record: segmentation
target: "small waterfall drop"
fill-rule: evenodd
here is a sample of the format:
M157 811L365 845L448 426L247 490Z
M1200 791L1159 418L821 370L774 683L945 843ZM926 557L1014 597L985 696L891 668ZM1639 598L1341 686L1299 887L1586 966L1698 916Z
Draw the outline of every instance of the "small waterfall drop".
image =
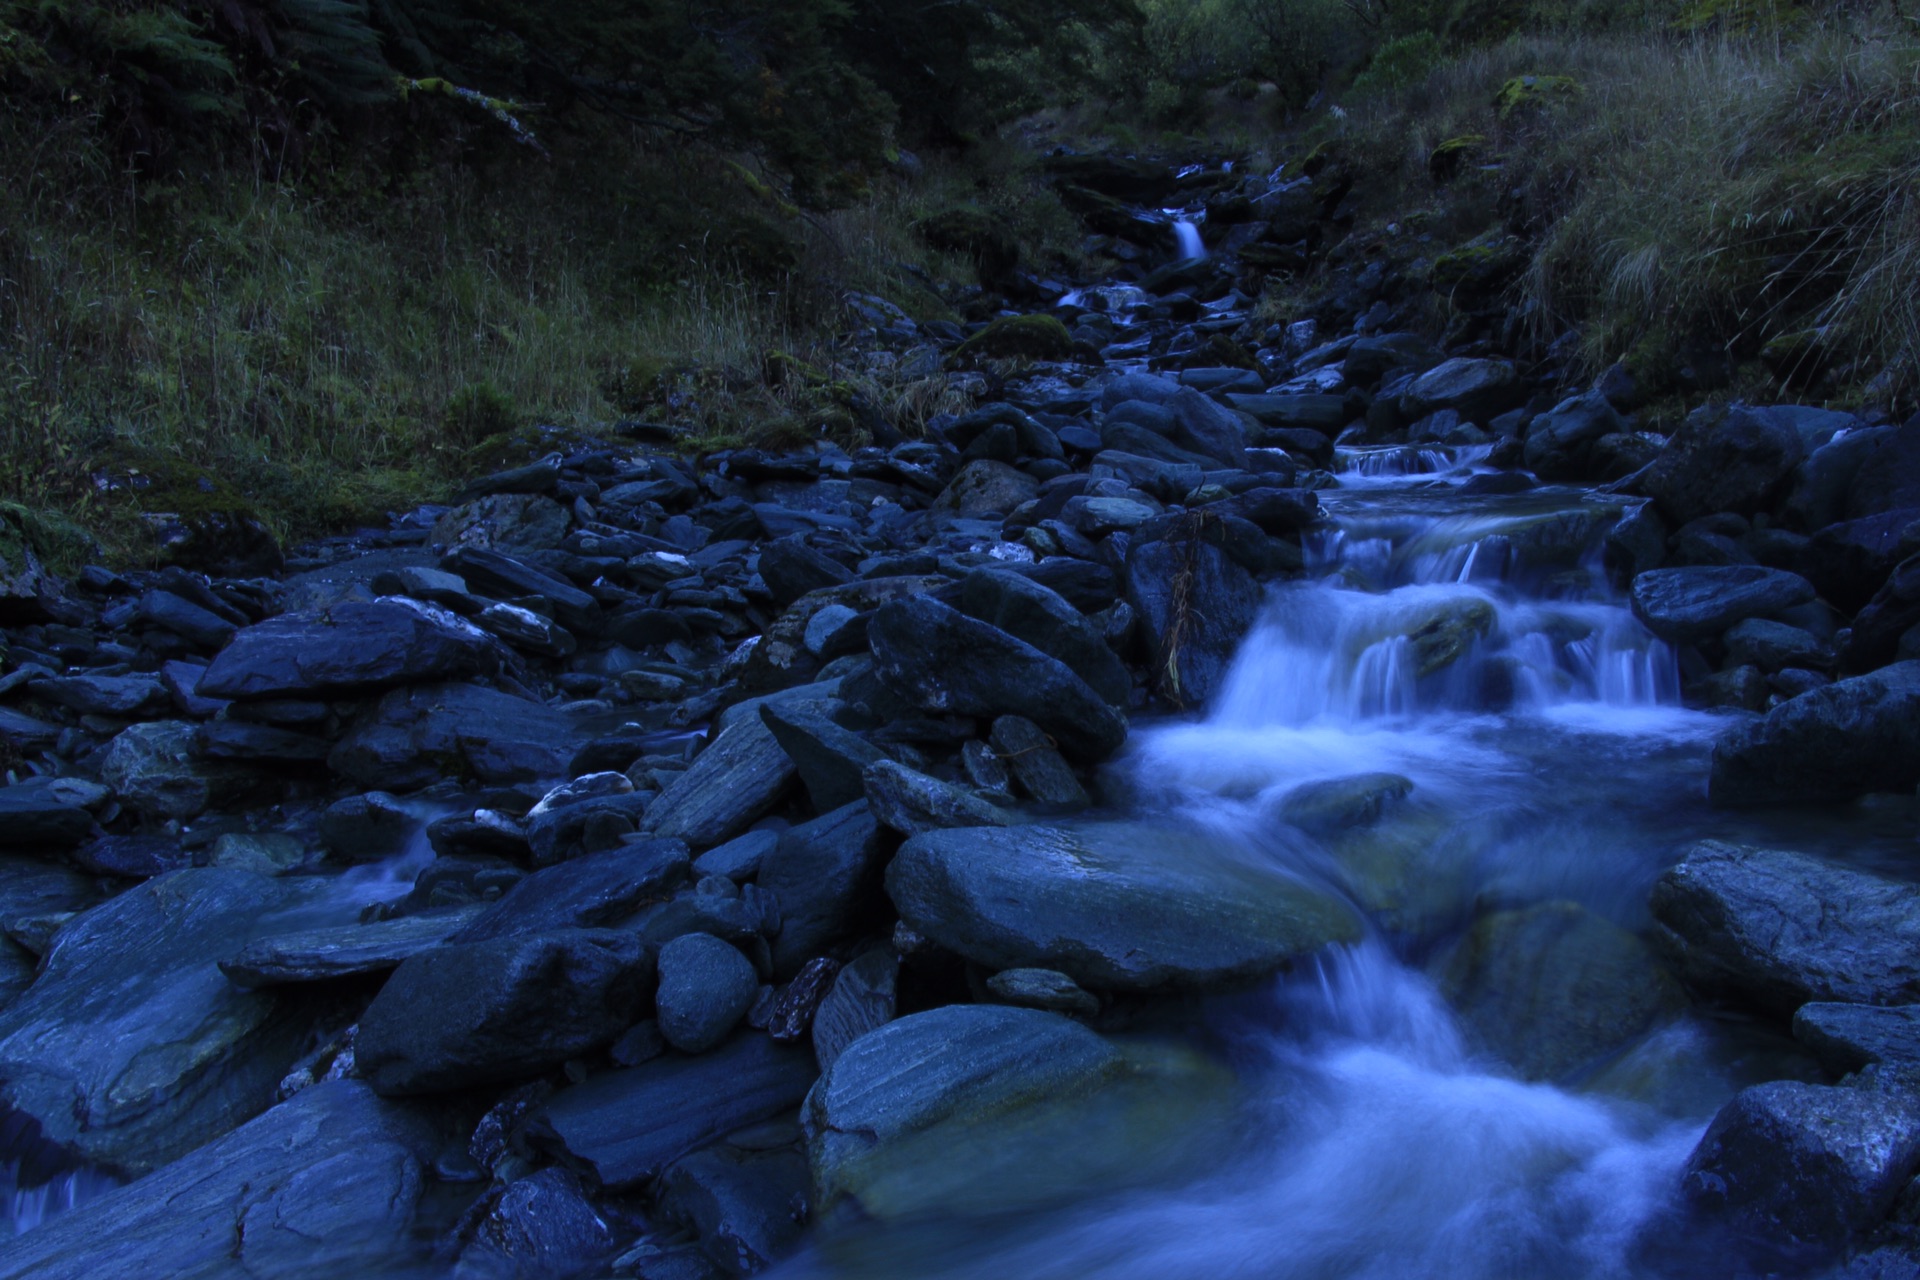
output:
M1208 253L1198 227L1191 221L1183 218L1174 221L1173 228L1178 248L1179 257L1184 260L1208 258Z

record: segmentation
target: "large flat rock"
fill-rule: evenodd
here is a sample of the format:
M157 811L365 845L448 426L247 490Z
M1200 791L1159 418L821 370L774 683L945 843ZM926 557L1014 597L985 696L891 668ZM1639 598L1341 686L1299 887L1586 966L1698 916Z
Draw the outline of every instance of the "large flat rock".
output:
M491 908L478 904L364 924L348 924L272 935L252 941L218 966L236 984L247 988L306 983L391 970L410 957L445 941Z
M107 1193L65 1216L0 1245L0 1280L105 1280L109 1277L166 1276L174 1280L337 1280L344 1277L407 1274L424 1252L412 1229L426 1162L441 1141L421 1119L354 1082L331 1082L312 1087L237 1130L132 1184Z
M93 1162L140 1175L228 1131L271 1104L275 1087L302 1048L305 1030L270 993L244 991L231 984L216 965L247 939L272 928L272 916L313 904L316 887L235 870L208 868L177 871L151 879L75 919L57 934L38 981L0 1016L0 1098L37 1121L47 1138Z
M1764 717L1731 730L1715 744L1709 786L1711 802L1729 808L1840 800L1875 791L1911 791L1920 781L1920 661L1907 661L1813 690L1778 705Z
M490 673L500 665L497 644L484 632L443 609L398 597L369 602L343 602L323 611L283 615L241 630L208 668L199 683L200 696L225 699L314 698L361 694L401 685Z
M1326 892L1306 886L1215 838L1169 826L1112 823L1072 827L965 828L925 832L905 842L887 873L887 889L909 926L974 962L997 969L1044 968L1060 970L1089 988L1140 991L1166 987L1208 987L1263 978L1330 944L1355 941L1361 935L1361 921L1349 906Z

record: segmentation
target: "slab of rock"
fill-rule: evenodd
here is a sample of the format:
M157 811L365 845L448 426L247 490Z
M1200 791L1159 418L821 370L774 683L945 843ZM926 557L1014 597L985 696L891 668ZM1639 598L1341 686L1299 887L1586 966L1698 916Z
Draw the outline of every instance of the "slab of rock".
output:
M423 1169L444 1141L418 1114L377 1098L363 1083L340 1081L313 1086L234 1131L149 1175L0 1245L0 1280L101 1280L105 1277L164 1274L208 1280L324 1280L329 1277L392 1275L426 1262L414 1215L425 1180Z
M399 791L417 789L451 775L465 775L483 783L508 785L561 777L584 735L566 715L542 703L473 684L453 683L392 690L359 717L327 758L329 767L365 787Z
M841 938L877 920L884 903L880 883L886 854L877 823L863 800L783 832L774 849L762 860L757 885L774 896L780 907L780 929L772 944L776 975L789 976Z
M499 668L499 650L490 636L447 611L401 597L390 597L371 602L345 601L323 611L283 615L241 630L209 666L198 685L199 696L218 699L325 698L364 694L404 684L425 683L491 673Z
M762 719L793 762L818 813L826 813L862 798L865 792L861 777L864 767L887 757L878 747L808 707L766 703L759 708Z
M1039 582L1014 572L979 568L962 582L959 603L962 611L1063 662L1109 703L1123 707L1133 686L1129 673L1095 626L1062 597Z
M1084 760L1101 760L1115 752L1126 737L1127 721L1067 665L999 629L926 597L888 603L876 613L868 630L878 675L891 690L915 707L928 712L980 716L1022 714L1053 735L1065 751Z
M1660 513L1676 525L1722 511L1749 515L1766 507L1784 486L1807 453L1807 442L1793 424L1777 413L1735 405L1723 411L1709 407L1692 413L1640 480L1639 490L1653 499Z
M1045 968L1060 970L1091 990L1145 991L1166 987L1208 987L1259 979L1333 943L1357 940L1362 926L1351 908L1329 894L1256 865L1237 850L1200 833L1146 825L1113 823L1074 827L971 828L924 833L906 841L887 872L887 887L903 919L916 931L967 958L994 969Z
M526 875L452 939L461 943L477 942L555 929L600 927L614 924L654 902L663 901L688 877L689 861L686 844L678 840L656 838L632 840L615 848L576 858Z
M839 970L830 991L820 1004L811 1023L811 1040L822 1070L828 1070L848 1045L892 1020L896 1011L897 981L900 967L898 958L888 949L874 948Z
M1064 974L1054 970L1026 968L1001 971L986 980L987 989L998 999L1008 1004L1063 1013L1089 1016L1099 1013L1100 1000Z
M994 755L1010 770L1025 793L1039 804L1065 809L1083 809L1091 802L1075 774L1051 742L1032 721L1017 716L1004 716L995 720L990 731L990 740Z
M238 764L206 760L199 756L197 726L186 721L155 721L131 725L113 738L101 758L100 777L130 808L155 817L189 819L214 805L234 802L254 784L254 776Z
M699 850L719 844L739 834L769 810L796 776L793 760L758 716L740 720L723 730L694 760L691 766L651 803L642 825L649 834L678 839Z
M554 1096L531 1125L536 1142L590 1166L603 1185L616 1189L632 1186L658 1175L667 1165L725 1135L792 1109L805 1097L819 1074L808 1048L783 1046L762 1034L742 1031L720 1049L695 1057L670 1055L630 1068L607 1071Z
M236 989L216 967L239 944L263 931L272 915L311 905L317 889L243 872L204 867L155 877L78 917L61 929L33 987L0 1015L0 1097L36 1120L47 1139L95 1163L143 1174L232 1129L272 1103L275 1087L302 1048L306 1030L274 995Z
M1708 797L1717 806L1744 807L1840 800L1876 791L1911 791L1920 781L1920 661L1907 661L1808 691L1775 707L1763 718L1736 726L1714 745Z
M1743 1090L1716 1117L1689 1160L1681 1180L1685 1197L1695 1210L1724 1220L1787 1254L1817 1254L1839 1249L1849 1236L1881 1221L1920 1163L1920 1109L1911 1095L1868 1088L1833 1087L1777 1080Z
M1895 881L1796 852L1747 848L1705 841L1655 884L1650 904L1663 944L1678 960L1682 976L1695 985L1737 993L1781 1014L1812 1001L1897 1005L1920 1001L1920 886Z
M1849 1074L1876 1063L1905 1068L1920 1067L1920 1005L1877 1006L1821 1002L1802 1005L1793 1016L1793 1037L1812 1051L1826 1069L1836 1076Z
M1815 594L1812 584L1795 573L1753 565L1718 565L1649 570L1638 575L1632 583L1631 600L1634 615L1656 636L1678 643L1692 643L1712 638L1745 619L1776 614L1812 600Z
M646 1011L653 980L653 959L636 935L609 930L559 929L486 941L447 945L421 952L401 964L362 1016L355 1045L357 1066L379 1092L389 1096L450 1091L523 1078L612 1042Z
M952 827L1005 826L1014 820L1008 812L956 786L914 771L894 761L884 760L869 766L862 775L871 814L885 827L906 836Z
M250 988L318 982L341 977L389 971L409 958L443 942L491 908L479 905L429 912L366 924L351 924L266 936L249 943L231 958L220 961L220 970L239 987Z
M1456 1009L1474 1040L1511 1064L1527 1079L1557 1079L1620 1047L1686 1008L1685 995L1642 939L1572 902L1549 902L1518 910L1488 913L1435 966L1441 991Z
M811 1195L805 1155L792 1148L757 1150L727 1142L687 1156L667 1169L660 1181L659 1204L664 1215L698 1235L708 1256L718 1259L728 1273L755 1274L782 1258L798 1246L804 1231L804 1209Z
M58 850L72 849L93 830L94 818L86 808L69 803L46 786L16 785L0 788L0 847L41 847Z
M1038 481L1004 463L984 459L971 462L961 469L933 503L930 510L936 515L976 518L992 514L1006 515L1034 497L1038 488Z
M1153 686L1176 705L1202 706L1219 686L1240 643L1258 616L1262 596L1253 575L1219 548L1194 539L1172 538L1132 545L1126 556L1127 601L1139 615L1147 637Z

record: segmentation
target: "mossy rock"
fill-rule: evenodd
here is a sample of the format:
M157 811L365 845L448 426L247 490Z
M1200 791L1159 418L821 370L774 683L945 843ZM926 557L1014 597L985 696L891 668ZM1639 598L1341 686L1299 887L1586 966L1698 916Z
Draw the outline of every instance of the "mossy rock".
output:
M1073 351L1073 341L1064 323L1050 315L1030 314L993 320L981 331L965 341L956 351L956 357L963 359L981 357L1022 358L1039 360L1069 358Z
M1493 103L1501 119L1508 119L1518 112L1565 103L1581 97L1585 91L1583 85L1573 77L1564 75L1520 75L1507 80L1496 94Z
M1444 184L1453 180L1469 161L1476 159L1484 151L1485 135L1471 134L1449 139L1443 142L1430 153L1428 160L1429 174L1436 183Z
M1472 307L1491 302L1517 278L1528 264L1526 244L1513 237L1489 237L1467 244L1436 257L1432 265L1431 282L1436 291L1447 294L1459 305Z
M919 220L913 227L916 237L935 251L964 255L973 262L982 284L991 286L994 281L1002 280L1016 269L1022 257L1022 248L1016 235L1003 221L986 211L965 206L947 209Z

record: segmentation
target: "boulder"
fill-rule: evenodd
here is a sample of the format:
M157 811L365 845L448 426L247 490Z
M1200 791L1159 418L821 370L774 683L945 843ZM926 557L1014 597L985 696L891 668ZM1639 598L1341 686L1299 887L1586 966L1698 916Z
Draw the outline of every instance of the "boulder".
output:
M1141 618L1147 638L1153 687L1176 705L1202 706L1217 690L1240 643L1257 618L1261 603L1260 590L1252 574L1220 548L1194 538L1179 537L1134 543L1126 554L1126 598Z
M1920 781L1920 661L1907 661L1807 691L1776 706L1762 719L1743 723L1722 736L1714 747L1709 785L1709 800L1723 807L1748 807L1840 800L1875 791L1911 791Z
M585 734L563 713L531 699L471 684L455 683L392 690L361 714L328 756L328 767L367 788L414 790L450 776L465 776L486 784L511 784L549 780L562 775Z
M578 857L525 876L452 939L459 943L478 942L557 929L610 926L654 901L662 901L688 876L689 864L687 845L672 838L633 839L615 848Z
M936 515L975 518L991 515L1005 516L1033 498L1038 491L1038 481L1004 463L984 459L971 462L961 469L932 504L931 511Z
M810 1031L817 1061L827 1071L850 1044L891 1021L896 1013L896 995L900 961L890 950L875 947L841 969L815 1014Z
M126 805L142 813L158 818L190 819L212 806L238 801L254 784L254 777L237 764L202 759L198 751L197 726L185 721L154 721L129 726L114 737L105 750L100 764L100 777Z
M681 840L696 849L717 845L739 834L770 809L796 776L794 761L765 723L757 716L740 719L721 731L694 760L691 766L668 786L648 807L642 826L649 834Z
M1649 570L1638 575L1632 583L1631 602L1634 615L1655 635L1676 643L1693 643L1712 638L1744 619L1781 613L1814 599L1814 586L1795 573L1753 565L1718 565Z
M1741 405L1721 410L1710 406L1694 412L1641 477L1638 490L1652 499L1662 515L1676 525L1722 511L1750 515L1770 507L1808 452L1807 442L1793 423L1779 415Z
M1818 1002L1801 1005L1793 1015L1793 1037L1812 1052L1832 1075L1843 1076L1877 1064L1906 1069L1920 1067L1920 1005L1873 1006L1856 1004Z
M914 835L928 830L988 825L1007 825L1012 819L1005 810L959 787L922 774L888 759L871 764L863 773L863 783L871 813L881 825L902 835Z
M94 829L94 817L86 808L69 802L49 787L24 784L0 788L0 848L42 848L65 851L77 845Z
M759 709L763 721L795 766L817 813L824 814L865 797L862 770L885 757L885 753L864 738L804 706L784 707L770 702Z
M1901 651L1902 638L1920 623L1920 555L1914 555L1901 562L1856 618L1842 655L1846 665L1853 670L1867 670L1905 655Z
M1727 663L1732 666L1752 664L1769 674L1786 668L1828 669L1835 659L1831 646L1802 628L1764 619L1750 618L1735 625L1726 632L1723 638L1727 648Z
M1051 968L1095 990L1145 991L1171 987L1205 988L1258 980L1333 943L1355 941L1362 928L1354 912L1335 897L1248 861L1237 849L1200 833L1145 825L1113 823L1075 827L968 828L928 832L907 840L887 871L886 886L907 925L950 950L991 969Z
M839 939L876 920L883 905L880 880L886 856L878 826L864 799L782 833L774 849L763 858L758 875L758 887L772 894L779 904L781 925L772 945L776 975L789 977Z
M426 1182L425 1166L447 1142L421 1114L380 1099L358 1081L318 1083L227 1135L135 1181L0 1245L0 1280L101 1280L105 1277L164 1274L206 1280L330 1280L334 1277L404 1274L428 1261L416 1210Z
M322 611L283 615L241 630L209 666L198 683L198 696L230 700L315 699L360 695L406 684L418 684L489 674L499 669L499 648L488 634L443 609L401 597L389 597L371 602L345 601Z
M547 550L558 546L567 533L570 514L550 498L528 493L501 493L483 497L450 510L436 521L429 534L429 545L441 552L467 547L513 553Z
M263 917L318 905L317 887L220 868L180 870L154 878L77 917L59 931L32 988L0 1014L0 1098L37 1122L46 1139L93 1163L141 1175L233 1129L270 1105L276 1086L305 1045L307 1029L275 996L236 989L216 966L263 929Z
M524 1078L610 1043L644 1013L654 977L651 957L635 935L609 930L559 929L434 948L403 961L362 1016L355 1045L358 1068L380 1093L388 1096L452 1091Z
M1524 402L1527 394L1512 363L1493 359L1452 358L1414 378L1400 398L1401 413L1411 421L1441 409L1454 409L1467 421L1482 425Z
M756 1274L792 1252L802 1239L806 1221L800 1208L809 1202L808 1167L803 1153L789 1148L763 1150L723 1143L683 1158L668 1168L660 1180L658 1204L666 1217L698 1235L707 1256L718 1259L725 1274Z
M1124 707L1132 687L1131 677L1097 628L1065 599L1041 583L1013 572L979 569L970 574L961 585L958 605L963 612L1061 661L1110 704Z
M1464 938L1434 964L1442 992L1459 1013L1472 1038L1531 1079L1558 1079L1629 1043L1662 1020L1685 1012L1686 998L1643 940L1572 902L1553 902L1481 916Z
M452 1280L557 1280L590 1274L617 1249L612 1228L586 1195L578 1177L569 1170L551 1166L507 1184L475 1228L452 1273Z
M219 964L220 970L239 987L253 988L329 981L338 978L390 971L410 957L442 944L489 908L475 905L428 912L364 924L347 924L270 935L256 939Z
M1018 716L1004 716L994 720L989 739L996 758L1005 764L1026 794L1037 803L1058 808L1084 809L1091 801L1070 767L1048 738L1030 721Z
M665 1166L727 1134L793 1109L805 1097L819 1075L809 1048L780 1045L764 1034L742 1031L717 1050L696 1057L664 1056L631 1068L608 1070L556 1095L529 1124L536 1143L588 1166L604 1185L615 1190L633 1186L657 1176Z
M1910 1095L1867 1088L1840 1088L1783 1080L1746 1088L1719 1112L1689 1159L1681 1179L1685 1199L1695 1211L1726 1222L1736 1230L1801 1260L1839 1250L1850 1236L1880 1223L1920 1163L1920 1109Z
M854 579L853 572L844 565L807 544L801 537L792 536L766 543L760 550L759 573L777 602L783 609L812 591L844 584Z
M1126 737L1127 721L1067 665L1003 631L929 598L893 601L877 611L868 631L878 676L897 695L922 711L973 716L1025 715L1055 737L1066 751L1085 760L1101 760L1115 752Z
M1595 465L1594 447L1602 438L1627 430L1627 424L1603 395L1592 392L1567 400L1532 421L1527 432L1524 450L1524 463L1544 481L1555 482L1585 479L1594 473Z
M1811 1000L1893 1005L1920 1001L1920 888L1796 852L1745 848L1718 842L1703 842L1656 882L1649 905L1657 924L1656 939L1676 958L1680 975L1697 987L1734 993L1770 1010L1784 1014Z
M730 1034L750 1008L759 990L759 980L751 962L735 947L709 934L693 933L673 939L661 948L658 959L657 1017L662 1035L671 1046L687 1053L701 1053L716 1046Z

